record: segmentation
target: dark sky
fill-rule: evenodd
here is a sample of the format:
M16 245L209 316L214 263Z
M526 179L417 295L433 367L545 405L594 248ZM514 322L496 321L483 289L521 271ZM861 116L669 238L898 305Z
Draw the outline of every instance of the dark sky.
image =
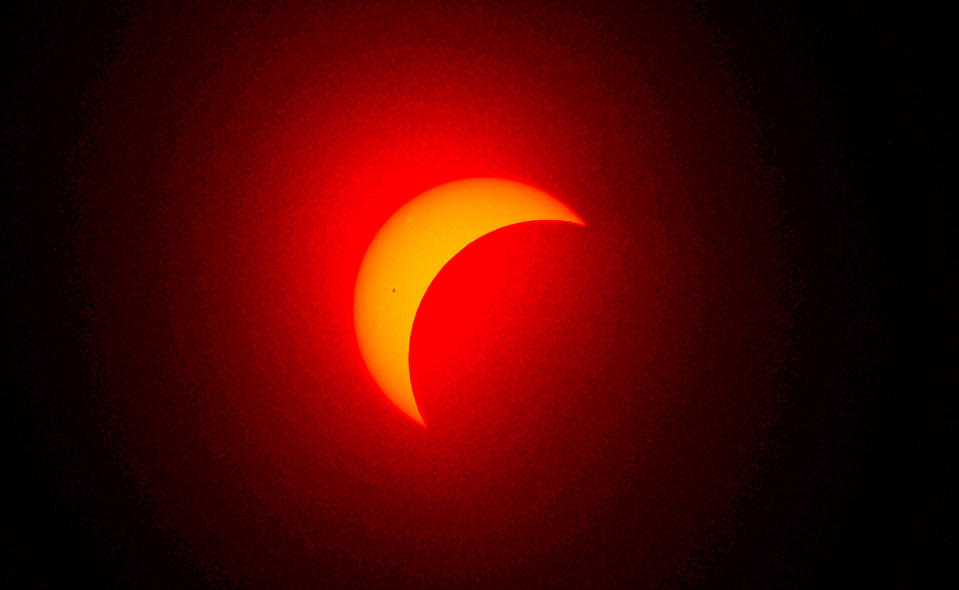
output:
M13 552L4 566L5 586L262 587L820 587L826 584L920 587L946 578L936 567L947 530L941 479L943 396L925 381L955 349L924 350L923 326L949 326L933 309L954 299L945 284L921 300L913 288L944 274L929 253L946 249L933 221L949 219L940 183L947 155L934 149L943 108L931 81L940 30L932 15L876 13L873 7L768 3L731 10L696 4L617 5L593 2L580 5L396 3L168 8L160 3L6 9L6 37L15 41L4 128L9 195L7 332L15 352L11 387ZM414 389L430 429L420 429L388 404L363 369L351 330L350 296L365 244L398 205L436 184L468 176L503 176L545 188L586 219L586 229L543 224L505 229L470 246L438 275L418 314L410 353Z

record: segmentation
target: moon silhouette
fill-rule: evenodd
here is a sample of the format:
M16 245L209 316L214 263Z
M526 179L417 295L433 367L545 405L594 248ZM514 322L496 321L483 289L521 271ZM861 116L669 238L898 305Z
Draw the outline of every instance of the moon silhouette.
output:
M529 221L561 221L585 226L582 219L568 207L547 193L517 182L492 178L473 178L446 183L428 190L405 204L387 220L372 240L361 263L354 292L354 324L360 352L373 378L389 399L412 419L425 426L413 394L409 366L410 339L416 313L422 299L437 274L458 253L473 241L500 228Z

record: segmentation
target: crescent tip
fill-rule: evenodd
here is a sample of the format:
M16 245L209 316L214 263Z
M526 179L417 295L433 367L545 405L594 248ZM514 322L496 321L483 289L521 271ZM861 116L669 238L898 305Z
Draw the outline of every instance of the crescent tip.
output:
M424 428L428 428L427 425L418 410L418 408L414 408L415 414L410 414L411 419L412 418Z

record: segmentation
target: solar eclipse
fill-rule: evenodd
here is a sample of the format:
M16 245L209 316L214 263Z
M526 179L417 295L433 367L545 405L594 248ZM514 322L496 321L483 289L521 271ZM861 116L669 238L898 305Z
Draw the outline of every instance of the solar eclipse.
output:
M416 312L431 282L444 265L471 242L495 230L518 223L538 221L559 221L583 225L583 221L565 205L543 192L517 182L488 178L474 178L447 183L425 192L404 205L379 230L366 252L357 277L354 300L354 317L356 333L364 360L377 383L394 404L420 424L426 425L415 402L408 366L410 339Z

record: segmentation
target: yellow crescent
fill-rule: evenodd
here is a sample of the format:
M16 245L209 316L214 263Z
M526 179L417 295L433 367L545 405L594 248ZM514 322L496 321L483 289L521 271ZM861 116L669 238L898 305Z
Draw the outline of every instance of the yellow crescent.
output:
M458 253L473 241L500 228L529 221L559 221L585 225L582 219L568 207L547 193L517 182L492 178L473 178L447 183L426 191L405 204L386 221L370 243L359 269L354 295L354 325L361 355L374 380L392 402L410 417L425 426L414 397L409 368L410 339L416 313L428 288L441 269Z

